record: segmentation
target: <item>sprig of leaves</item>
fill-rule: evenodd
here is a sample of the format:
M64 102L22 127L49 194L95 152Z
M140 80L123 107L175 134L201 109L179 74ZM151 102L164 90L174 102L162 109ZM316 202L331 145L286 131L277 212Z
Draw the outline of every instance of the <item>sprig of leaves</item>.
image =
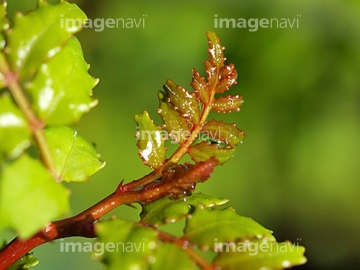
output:
M147 112L134 116L138 127L137 137L138 152L145 165L153 169L153 173L125 185L121 182L115 192L81 213L69 218L51 222L69 211L68 192L60 182L84 181L105 166L92 145L79 136L77 132L68 126L75 123L98 103L92 96L92 89L99 82L88 74L89 65L85 62L79 42L73 35L80 30L87 17L76 5L61 1L55 5L39 0L37 9L25 15L18 13L12 23L6 17L6 1L0 5L0 139L7 142L0 145L0 230L12 229L20 235L0 251L0 268L6 268L20 258L12 267L18 269L26 269L38 263L28 251L37 246L59 238L72 236L95 237L104 245L114 247L114 242L132 243L137 252L107 250L95 256L111 269L136 267L142 269L194 269L198 267L205 269L242 269L281 269L304 263L304 248L288 242L278 244L270 231L251 219L236 214L233 208L221 208L228 200L201 194L193 194L197 183L206 181L216 166L224 163L232 157L236 147L245 137L244 133L233 124L208 119L211 111L226 113L240 110L242 99L239 95L221 95L236 83L237 73L233 64L225 65L224 48L214 31L207 33L209 58L205 63L207 78L202 77L194 68L192 72L192 93L168 79L159 93L159 113L163 121L161 126L156 125ZM99 222L100 218L119 205L140 203L143 208L138 223L115 218ZM185 224L182 236L174 236L164 231L163 225L184 220ZM168 157L165 144L166 137L179 145L178 149ZM247 248L255 245L267 245L271 250L261 250L255 255ZM212 250L218 253L211 262L204 258L202 250ZM189 154L194 163L177 164L185 154ZM223 250L228 246L235 247L232 253ZM29 150L31 146L38 151L37 156ZM181 263L174 264L172 258L181 259ZM81 23L64 24L65 20Z
M160 105L158 111L163 121L162 127L156 126L150 118L146 111L142 114L135 117L138 127L137 133L139 154L145 164L159 172L171 164L176 164L184 154L188 153L195 162L205 161L211 157L216 157L221 165L232 157L236 146L245 138L245 134L233 124L229 124L214 120L208 121L207 119L211 110L222 113L235 111L239 111L243 100L239 95L223 97L225 96L214 96L223 93L236 84L237 74L233 64L225 65L224 47L220 44L220 40L214 32L208 32L207 36L209 43L209 60L204 62L208 79L203 78L194 68L192 79L190 84L194 91L191 93L183 87L176 84L172 80L167 80L163 87L165 91L160 91L158 95ZM171 138L173 142L177 143L181 146L170 158L166 159L166 148L164 142L165 138ZM169 136L160 136L165 133ZM200 137L200 142L196 142Z

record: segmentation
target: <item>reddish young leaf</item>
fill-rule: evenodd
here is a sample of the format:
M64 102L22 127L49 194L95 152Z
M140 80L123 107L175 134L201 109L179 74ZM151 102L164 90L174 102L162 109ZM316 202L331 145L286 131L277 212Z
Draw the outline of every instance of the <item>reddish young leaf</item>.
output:
M227 90L232 86L236 84L237 75L238 75L236 70L233 64L228 65L224 66L220 69L220 77L221 77L220 81L216 87L216 93L222 93Z
M229 113L233 111L240 111L241 106L243 102L242 97L242 96L237 95L235 96L220 97L216 99L215 98L213 105L212 104L212 109L216 111L216 112Z
M224 64L225 59L226 60L224 57L224 52L225 48L221 45L220 40L220 38L213 32L208 32L207 35L209 47L208 51L210 60L217 68L221 68Z
M210 94L210 87L208 83L206 82L205 78L200 75L195 68L192 71L193 75L192 77L192 81L190 84L194 90L194 92L196 96L203 104L207 104L209 102Z

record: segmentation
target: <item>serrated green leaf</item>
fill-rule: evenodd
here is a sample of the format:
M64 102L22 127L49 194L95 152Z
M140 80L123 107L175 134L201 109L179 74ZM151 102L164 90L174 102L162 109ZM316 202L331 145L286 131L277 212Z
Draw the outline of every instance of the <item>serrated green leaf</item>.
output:
M27 253L23 256L8 268L6 269L9 270L24 270L29 269L34 266L36 266L39 262L39 260L33 256L33 253Z
M0 176L0 222L3 228L10 228L18 232L21 238L28 238L40 229L44 228L47 223L69 212L69 206L68 202L69 192L60 184L55 181L47 170L43 166L41 162L26 155L23 155L15 161L10 163L5 163L2 168L2 172Z
M208 48L209 57L210 61L215 64L216 67L217 65L217 68L221 68L224 64L225 59L224 56L224 50L225 48L221 45L219 37L217 36L215 32L207 32L207 36L209 44L209 50Z
M156 249L156 253L154 254L154 258L153 262L150 266L150 270L162 270L166 269L177 270L184 270L199 269L194 262L182 248L172 243L160 243Z
M4 93L4 94L0 96L0 157L0 161L7 159L12 159L18 157L30 144L30 134L31 134L26 122L21 113L17 108L8 94Z
M135 115L135 120L138 126L138 130L136 135L138 139L138 144L137 142L139 156L141 157L144 163L151 168L157 169L162 165L165 160L165 156L166 152L165 143L160 130L153 122L150 117L147 111L144 111L144 113L140 115Z
M220 165L221 164L222 164L229 160L233 155L235 150L235 148L221 148L216 144L210 144L205 142L201 142L199 143L194 145L189 148L188 152L194 162L200 162L208 160L211 157L216 157Z
M184 117L188 118L192 123L197 124L199 121L200 114L199 105L198 101L194 95L185 90L185 88L176 84L172 80L167 80L163 87L168 97L170 102L174 105L175 109L179 111L182 115Z
M69 125L77 122L84 113L86 113L97 104L97 100L92 98L92 89L97 84L98 80L91 77L87 72L89 65L85 62L79 41L73 36L67 43L51 60L43 64L33 81L26 85L26 87L31 97L34 108L41 120L48 125Z
M237 128L235 124L228 124L221 121L220 121L213 120L206 123L203 128L202 131L206 133L210 138L217 139L224 142L228 145L232 147L234 147L240 143L245 137L245 135L243 131Z
M187 214L195 207L200 205L204 207L209 207L218 206L227 203L228 199L218 198L212 196L199 193L176 200L166 197L157 200L151 203L142 206L142 211L140 215L141 219L141 223L146 224L153 226L157 226L168 223L177 221L183 218Z
M46 128L44 132L54 161L56 172L60 180L69 182L73 181L75 182L84 181L104 167L106 163L103 161L99 160L99 155L96 151L93 145L89 143L79 136L77 132L66 126L54 128Z
M242 96L236 95L234 96L220 97L215 99L213 104L212 105L212 109L216 111L216 112L229 113L233 111L240 111L241 106L243 102Z
M186 221L186 226L184 232L184 237L192 243L198 245L203 248L213 248L216 242L231 242L236 240L257 238L260 239L265 237L274 241L275 239L272 235L270 230L266 229L250 218L241 216L236 213L233 208L228 208L220 210L218 209L208 209L196 208L195 212L188 215Z
M20 77L32 75L38 70L40 65L56 54L70 37L73 34L81 29L86 17L82 10L75 5L61 0L57 5L52 5L44 1L38 1L38 9L25 15L17 14L14 20L14 26L11 31L7 32L7 36L8 44L6 49L12 70L21 75Z
M170 138L175 142L180 144L186 141L191 134L189 130L189 124L184 117L182 117L180 113L174 109L173 105L165 100L165 95L161 90L158 94L160 105L158 111L163 120L163 127L167 132Z
M294 266L303 264L307 261L304 256L305 248L301 246L287 242L278 243L269 241L266 238L261 240L254 240L237 243L225 244L225 246L218 249L223 250L214 260L212 264L219 266L224 270L230 270L245 269L249 270L268 269L281 269L290 268Z
M99 247L97 252L93 255L107 265L107 269L111 270L126 269L148 269L148 265L153 261L153 253L156 246L157 234L155 230L140 226L132 222L118 219L111 220L102 222L95 225L96 234L98 235ZM104 247L101 251L100 247Z

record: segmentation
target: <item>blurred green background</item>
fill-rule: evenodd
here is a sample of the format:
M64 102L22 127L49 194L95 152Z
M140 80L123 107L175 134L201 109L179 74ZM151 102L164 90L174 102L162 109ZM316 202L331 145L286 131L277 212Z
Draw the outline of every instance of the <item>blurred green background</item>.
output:
M208 182L198 185L197 191L228 198L239 214L249 216L273 231L279 241L289 240L305 246L309 263L296 269L360 269L358 245L360 240L360 165L360 2L337 0L252 1L248 0L230 1L180 1L171 3L166 1L80 1L75 1L90 18L128 18L143 19L145 27L108 29L101 31L86 29L78 35L87 60L91 65L90 73L101 80L93 92L100 102L97 108L82 119L77 128L84 137L95 144L108 166L84 184L66 185L72 190L71 203L74 214L93 204L113 191L121 179L128 181L139 178L149 172L137 155L134 115L146 110L160 124L156 111L158 106L157 93L168 78L188 88L191 80L191 70L194 66L204 75L203 61L207 59L207 41L204 33L214 29L221 38L228 61L234 63L239 73L238 84L230 90L230 94L242 94L245 101L241 112L220 116L228 122L235 122L247 135L245 142L239 147L233 159L223 166L217 168ZM59 253L59 243L55 242L37 248L34 255L42 261L35 269L101 269L101 264L91 261L88 253ZM214 28L214 14L221 18L286 18L299 20L299 28L260 29L252 32L241 28ZM26 10L34 7L34 1L22 0L9 2L11 17L15 9ZM128 219L136 219L140 211L121 206L113 214Z

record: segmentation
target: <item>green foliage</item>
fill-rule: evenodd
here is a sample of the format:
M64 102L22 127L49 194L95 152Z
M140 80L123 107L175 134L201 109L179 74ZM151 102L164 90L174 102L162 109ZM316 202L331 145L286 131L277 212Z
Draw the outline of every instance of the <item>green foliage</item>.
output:
M94 79L87 73L88 65L84 59L80 44L73 34L82 28L81 24L67 25L61 20L69 19L85 21L85 14L75 5L62 1L56 5L51 5L46 2L40 1L36 10L25 15L18 13L11 24L6 18L6 4L1 5L0 12L2 35L1 45L3 49L0 55L0 72L3 86L7 86L5 91L0 92L0 165L0 229L9 228L16 231L22 238L30 237L49 222L70 212L68 199L69 193L58 181L83 181L103 167L105 163L98 160L98 156L93 146L78 136L77 132L63 125L69 125L79 120L82 115L96 105L97 101L91 97L92 88L96 85L98 79ZM26 150L32 145L36 146L41 159L30 157Z
M24 270L32 268L32 267L37 265L39 262L39 260L34 257L32 253L27 253L20 259L15 263L8 268L8 270Z
M80 44L73 34L81 29L86 16L76 5L63 1L53 6L44 1L39 1L37 9L25 15L18 13L10 24L6 18L6 4L0 7L2 26L0 64L0 85L4 88L0 93L0 139L5 142L0 147L0 230L10 229L19 234L20 243L17 238L0 252L0 267L14 256L4 257L13 245L24 245L24 249L9 252L22 252L23 257L11 266L17 269L26 269L38 263L30 254L24 254L27 248L40 239L39 244L59 238L73 236L98 237L96 244L102 248L99 252L95 251L94 257L101 261L110 269L195 269L199 267L205 269L220 267L224 269L279 269L305 263L304 248L288 243L277 243L270 231L251 219L237 214L233 208L219 209L229 200L202 194L192 194L197 183L207 181L216 165L224 163L232 157L236 147L245 138L245 134L234 124L208 119L210 112L231 112L240 110L242 99L239 95L221 96L236 83L237 73L233 64L225 65L224 48L215 32L208 32L209 60L205 62L207 78L202 77L194 68L191 85L192 92L168 79L159 93L159 113L163 121L162 126L157 126L150 117L147 111L134 117L138 127L136 135L139 155L145 164L153 170L149 175L125 185L121 182L113 194L76 216L55 222L50 222L70 212L68 198L69 192L60 182L82 182L104 167L105 162L101 161L94 147L68 126L78 122L82 115L98 104L92 96L92 88L99 82L88 74L89 65L85 62ZM115 218L105 221L98 220L117 205L136 203L143 205L139 222L134 222ZM273 247L268 251L261 250L255 256L247 248L230 252L222 250L223 246L236 244L244 246L265 245ZM182 220L186 220L182 236L178 237L165 232L162 225ZM178 144L178 149L167 158L165 142L169 139ZM219 253L212 261L208 261L202 254L203 249ZM188 153L194 163L177 164ZM74 22L70 26L65 20Z

